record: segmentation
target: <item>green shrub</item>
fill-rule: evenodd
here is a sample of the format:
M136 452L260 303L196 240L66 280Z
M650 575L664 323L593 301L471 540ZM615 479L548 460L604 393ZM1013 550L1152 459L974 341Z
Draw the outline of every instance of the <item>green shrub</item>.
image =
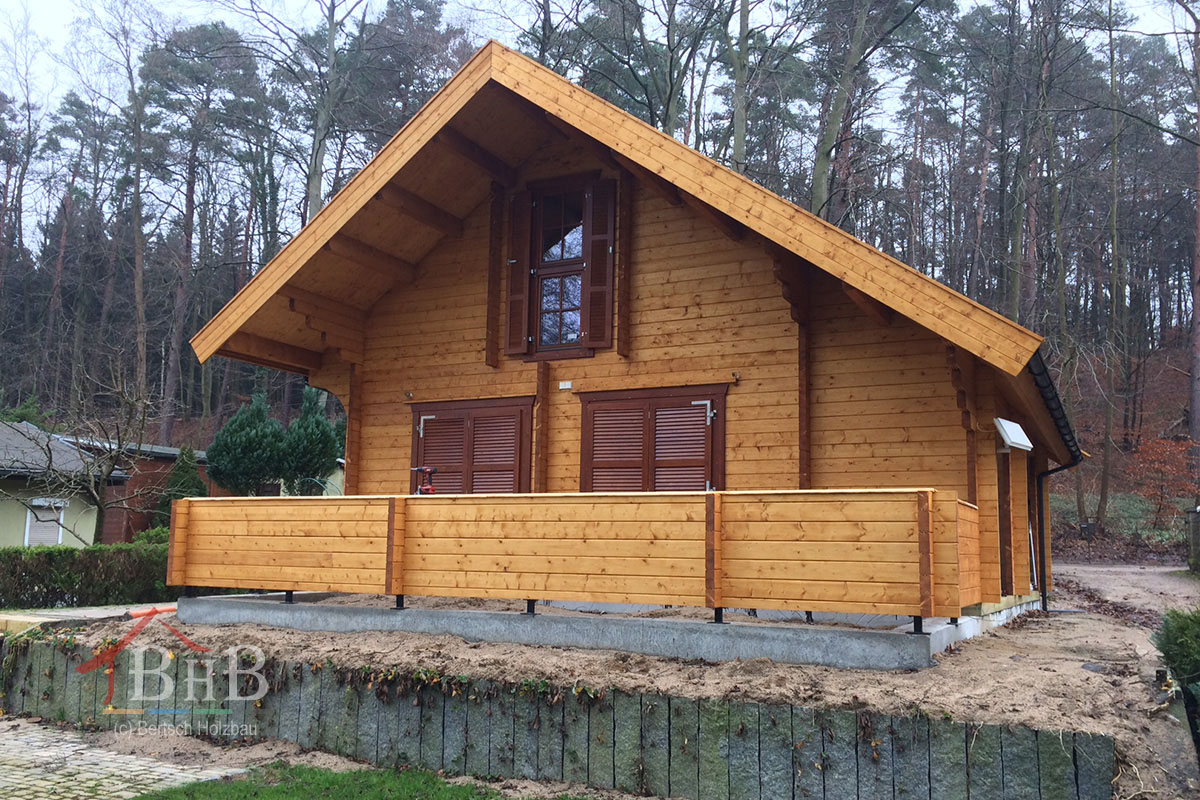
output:
M170 532L168 527L163 526L159 526L136 533L133 538L133 543L139 545L163 545L168 544Z
M65 546L0 548L0 608L42 608L163 602L175 599L179 593L166 587L167 544L132 544L95 545L80 549Z
M198 471L195 453L190 447L184 446L175 462L169 475L163 493L160 497L154 518L154 524L159 527L168 526L170 522L171 504L173 500L192 497L208 497L208 489Z
M1177 680L1186 686L1200 682L1200 607L1191 611L1170 609L1165 613L1161 629L1152 637L1155 644L1163 654L1165 662Z
M313 387L305 387L301 412L288 428L284 437L282 477L288 493L292 495L322 495L325 490L325 479L337 467L338 445L334 427L324 415L322 393Z
M261 486L278 481L284 474L283 452L284 430L280 422L270 417L265 394L254 394L250 405L244 405L216 435L206 452L208 478L235 496L248 496L257 493Z

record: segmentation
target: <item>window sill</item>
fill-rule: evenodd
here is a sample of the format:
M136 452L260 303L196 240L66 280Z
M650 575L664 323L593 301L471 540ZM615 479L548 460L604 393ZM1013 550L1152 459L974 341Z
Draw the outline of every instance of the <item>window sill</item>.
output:
M593 357L596 350L589 348L582 349L558 350L548 350L528 355L522 357L524 362L534 362L556 360L567 360Z

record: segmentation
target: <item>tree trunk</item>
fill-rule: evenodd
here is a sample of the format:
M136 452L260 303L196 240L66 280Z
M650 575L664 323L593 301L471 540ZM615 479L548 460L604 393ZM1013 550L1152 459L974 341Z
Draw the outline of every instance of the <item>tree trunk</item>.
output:
M172 325L167 367L162 388L163 403L157 440L160 445L171 446L174 424L178 407L177 401L181 394L180 367L184 333L188 317L191 273L192 269L196 185L200 136L196 134L190 144L186 166L182 250L177 259L176 281L172 314Z
M856 10L845 59L841 70L828 113L822 123L821 134L816 151L813 172L813 189L810 207L813 213L828 219L832 179L831 166L834 148L838 146L838 137L843 127L843 120L853 87L856 74L865 51L866 41L866 28L869 4L860 2Z

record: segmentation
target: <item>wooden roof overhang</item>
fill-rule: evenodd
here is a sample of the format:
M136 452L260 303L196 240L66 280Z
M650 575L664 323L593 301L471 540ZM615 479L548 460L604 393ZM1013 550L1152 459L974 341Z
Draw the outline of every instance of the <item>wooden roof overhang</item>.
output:
M836 277L856 303L881 315L900 313L998 370L1007 393L1027 412L1056 460L1064 464L1074 456L1043 404L1028 405L1041 394L1029 367L1043 341L1039 336L781 198L523 56L493 41L483 46L348 184L190 340L201 362L218 355L308 375L333 362L361 363L364 347L363 321L379 297L412 281L420 263L496 187L514 187L522 164L547 142L564 136L581 139L603 162L627 172L674 203L687 205L731 237L759 236L767 248Z

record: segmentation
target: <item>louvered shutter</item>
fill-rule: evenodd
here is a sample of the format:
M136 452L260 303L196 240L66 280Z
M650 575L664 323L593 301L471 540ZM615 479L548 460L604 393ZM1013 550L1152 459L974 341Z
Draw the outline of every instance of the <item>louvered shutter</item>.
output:
M436 467L438 471L434 478L434 485L439 493L463 493L465 486L466 449L467 435L467 419L465 415L448 412L424 417L421 426L416 466Z
M519 192L513 196L510 212L509 253L507 274L507 322L505 352L510 355L523 355L529 353L530 321L529 301L531 290L531 249L532 245L531 220L531 196L529 192Z
M487 414L480 410L472 415L470 430L470 447L471 451L469 491L475 493L508 493L518 491L519 448L518 444L519 412L515 410L508 410L498 414Z
M44 546L57 545L61 543L60 509L51 507L39 507L35 511L31 509L27 511L27 546Z
M609 405L595 404L589 406L584 454L585 460L582 473L584 492L646 491L646 425L647 411L645 402L638 401Z
M704 491L709 488L711 456L711 442L708 403L691 404L689 400L669 402L661 401L652 404L651 415L654 439L653 491Z
M586 267L584 273L581 322L584 327L583 345L590 348L603 348L612 346L612 324L614 291L616 182L612 180L599 180L592 185L586 207L589 220L589 238L585 248Z

